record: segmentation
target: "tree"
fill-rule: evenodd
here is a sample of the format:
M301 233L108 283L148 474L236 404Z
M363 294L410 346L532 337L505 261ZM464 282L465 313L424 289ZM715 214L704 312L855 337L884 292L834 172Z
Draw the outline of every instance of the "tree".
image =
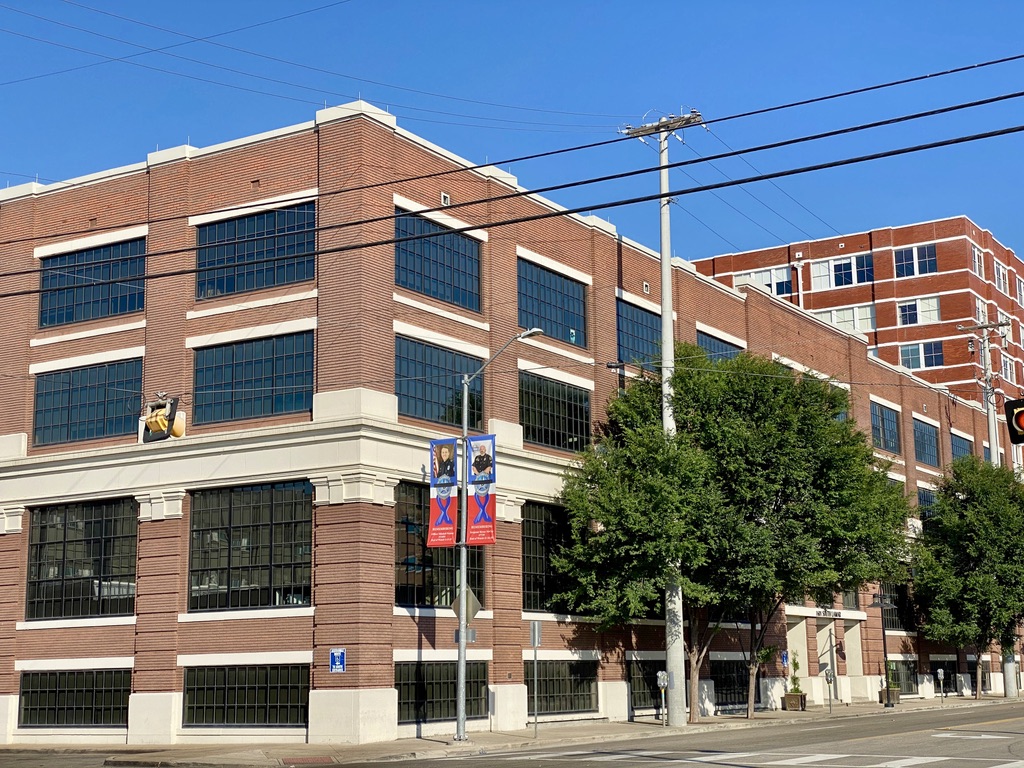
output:
M923 615L922 632L931 640L949 643L958 648L975 647L978 659L974 696L980 699L982 679L981 655L994 643L999 642L1004 650L1013 648L1017 628L1024 616L1024 488L1008 467L996 467L972 455L955 460L942 482L920 538L914 548L914 598Z
M747 355L711 362L697 346L680 345L672 385L677 432L669 438L661 429L660 382L653 376L637 378L609 405L609 417L594 447L584 452L566 474L564 495L573 540L554 564L574 578L578 586L566 596L578 611L596 616L607 627L647 614L667 585L680 583L690 626L687 641L691 703L698 701L698 672L724 615L742 606L751 612L748 717L753 716L754 687L769 622L785 602L802 602L808 595L823 598L899 569L905 547L906 500L878 468L867 440L845 416L849 406L844 391L812 377L801 376L774 362ZM690 707L690 722L697 722L698 709Z

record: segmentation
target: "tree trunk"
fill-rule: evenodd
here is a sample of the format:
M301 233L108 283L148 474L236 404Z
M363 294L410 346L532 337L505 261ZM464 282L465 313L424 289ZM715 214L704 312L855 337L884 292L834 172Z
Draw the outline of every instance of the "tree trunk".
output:
M699 703L700 699L699 690L699 674L702 658L699 650L693 649L692 645L688 652L690 664L689 665L689 677L688 681L689 689L689 710L688 723L692 724L696 724L700 722L700 710Z
M751 661L748 667L748 694L746 712L747 719L753 719L755 714L755 707L758 665L756 661Z
M982 654L979 652L976 658L977 662L976 669L975 699L980 701L982 693L983 665Z

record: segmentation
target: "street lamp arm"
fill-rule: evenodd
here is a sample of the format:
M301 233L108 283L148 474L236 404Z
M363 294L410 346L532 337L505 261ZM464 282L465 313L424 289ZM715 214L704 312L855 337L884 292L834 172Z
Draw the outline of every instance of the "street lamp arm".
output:
M476 372L471 375L463 374L463 384L468 386L473 381L482 374L489 365L515 342L527 338L543 335L542 329L534 327L520 333L510 339L481 366Z

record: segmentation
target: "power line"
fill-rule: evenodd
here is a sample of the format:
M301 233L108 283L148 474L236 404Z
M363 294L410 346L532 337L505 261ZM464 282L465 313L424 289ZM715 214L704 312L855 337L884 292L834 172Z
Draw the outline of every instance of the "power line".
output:
M667 168L677 168L795 145L901 123L1023 97L1024 90L1012 93L896 117L728 152L668 164ZM656 166L527 190L525 190L425 209L417 212L421 214L450 210L496 202L609 181L618 180L657 171L660 167ZM405 182L431 179L491 166L488 164L360 185L320 194L321 198L341 194L397 185ZM386 215L316 228L317 232L360 226L394 219L396 215ZM115 225L55 233L47 233L46 237L65 237L80 234L91 234L133 226L129 222ZM0 246L39 241L39 236L0 240ZM217 209L218 214L246 210L254 204L250 202ZM166 222L185 218L184 214L133 222L137 224ZM0 273L4 277L38 273L39 269ZM193 247L155 253L150 255L167 255L192 251ZM595 147L633 138L627 137L595 143L587 147ZM530 157L548 156L574 150L561 149ZM577 208L570 212L584 212L600 209L594 206ZM736 184L708 185L708 191ZM285 198L276 202L282 207L288 205L289 200ZM772 174L759 174L765 179L778 178ZM552 215L566 215L565 210ZM480 229L478 225L468 229Z
M952 146L1024 132L1024 124L1011 127L842 159L695 187L668 191L664 197L678 197L756 182L849 166L866 162ZM500 220L481 225L470 225L446 229L443 234L464 234L471 231L518 225L547 219L656 201L664 196L660 193L653 194ZM312 255L319 256L344 253L356 250L399 244L437 237L438 232L318 249ZM146 275L143 279L148 280L191 274L209 270L195 267ZM36 289L0 293L0 299L39 294L42 289ZM274 262L293 257L283 256L245 262L246 266L262 263ZM98 285L117 283L122 280L105 280L89 284Z

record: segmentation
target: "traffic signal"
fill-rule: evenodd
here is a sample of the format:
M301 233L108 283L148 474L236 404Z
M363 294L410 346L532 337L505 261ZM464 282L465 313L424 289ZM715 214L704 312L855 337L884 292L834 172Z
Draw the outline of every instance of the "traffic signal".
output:
M182 437L185 432L185 414L177 410L179 398L168 398L152 402L147 404L147 413L143 430L142 441L146 443L162 440L171 437Z
M1018 399L1016 400L1007 400L1004 407L1010 442L1015 445L1024 443L1024 399Z

